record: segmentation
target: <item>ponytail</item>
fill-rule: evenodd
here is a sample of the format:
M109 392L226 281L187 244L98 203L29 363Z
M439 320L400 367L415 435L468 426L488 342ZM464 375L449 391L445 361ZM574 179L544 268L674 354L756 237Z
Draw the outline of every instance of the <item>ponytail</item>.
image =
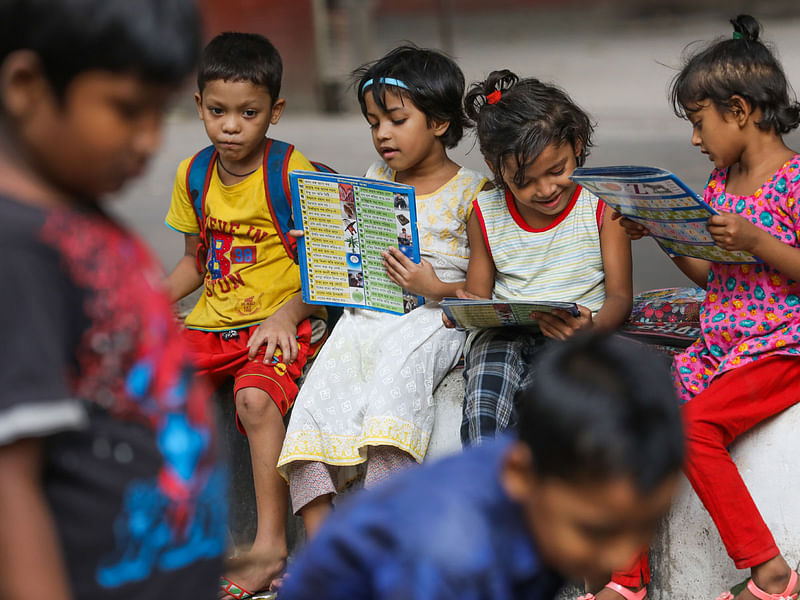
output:
M482 109L487 105L498 105L502 100L502 93L510 89L519 81L519 77L508 69L497 71L492 71L485 81L473 84L467 93L464 102L465 111L468 118L476 123Z
M532 78L521 79L514 73L506 69L491 72L486 79L471 86L464 99L464 107L467 117L475 123L481 152L491 167L498 187L505 187L504 178L521 186L527 166L533 163L548 145L569 143L576 152L577 166L583 165L592 145L593 126L589 117L566 93L557 87ZM504 174L507 159L514 159L516 171L512 174Z

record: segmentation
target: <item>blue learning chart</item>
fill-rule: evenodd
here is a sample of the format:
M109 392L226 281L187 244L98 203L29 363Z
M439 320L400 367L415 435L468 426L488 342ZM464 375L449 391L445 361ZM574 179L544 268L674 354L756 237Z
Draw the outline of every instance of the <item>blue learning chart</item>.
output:
M420 263L414 188L406 185L357 177L317 172L295 171L290 173L295 224L304 231L304 236L298 240L303 296L305 303L358 307L401 314L409 311L423 303L423 298L409 293L390 280L385 270L381 253L389 247L396 247L414 262Z

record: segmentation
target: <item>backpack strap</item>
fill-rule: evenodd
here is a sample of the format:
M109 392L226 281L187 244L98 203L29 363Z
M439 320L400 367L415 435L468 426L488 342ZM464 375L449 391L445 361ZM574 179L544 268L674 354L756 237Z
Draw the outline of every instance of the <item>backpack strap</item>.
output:
M312 165L318 172L331 173L338 173L334 169L327 165L323 163L315 161L309 161Z
M294 148L293 144L267 138L267 145L265 149L263 167L265 192L267 203L273 222L288 256L297 263L297 241L287 233L294 228L288 180L288 166ZM211 145L196 153L192 159L187 170L186 181L186 190L191 200L200 231L201 243L198 249L198 266L202 267L208 248L208 242L205 222L207 193L217 155L216 149ZM322 163L311 162L315 169L322 172L335 173L333 169Z
M200 235L200 242L196 256L198 268L201 273L204 269L204 262L208 244L205 222L205 205L207 193L217 155L215 147L211 145L196 153L191 160L186 172L186 190L192 204L198 224Z
M288 231L294 228L288 182L288 164L295 146L278 140L268 139L264 157L264 169L265 191L267 198L267 202L273 222L289 257L297 263L297 244L296 239L288 235Z

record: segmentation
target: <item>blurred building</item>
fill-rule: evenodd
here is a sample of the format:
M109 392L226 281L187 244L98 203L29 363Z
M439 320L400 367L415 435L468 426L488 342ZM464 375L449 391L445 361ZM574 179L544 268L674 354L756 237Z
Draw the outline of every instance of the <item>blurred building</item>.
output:
M382 0L199 0L208 39L223 31L242 31L259 33L269 38L281 53L284 63L283 93L294 107L337 112L342 108L341 97L347 85L347 74L353 67L373 58L372 45L379 20L412 17L434 22L440 39L436 46L446 51L453 51L453 16L479 14L483 12L540 10L565 5L565 0L421 0L390 1ZM588 4L600 0L567 0L567 4Z
M439 48L453 55L462 44L481 43L474 33L485 22L488 36L498 37L497 28L503 29L503 21L530 24L529 35L536 36L536 27L562 27L567 36L576 23L579 27L607 28L611 35L618 22L646 23L647 19L672 19L678 28L695 14L712 12L729 17L739 12L757 11L758 16L784 17L798 14L798 0L696 0L402 0L209 0L197 0L205 17L207 38L223 31L241 31L261 33L269 38L281 53L284 63L283 94L293 108L338 112L354 102L345 102L350 72L354 67L377 57L391 47L405 40ZM465 38L464 31L472 32Z

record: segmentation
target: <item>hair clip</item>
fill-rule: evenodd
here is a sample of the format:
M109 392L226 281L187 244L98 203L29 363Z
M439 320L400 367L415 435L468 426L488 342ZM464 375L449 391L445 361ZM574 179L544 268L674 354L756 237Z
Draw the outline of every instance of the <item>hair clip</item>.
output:
M502 93L500 89L496 89L488 95L486 95L486 99L487 103L491 105L499 102L502 96Z
M743 34L737 31L736 30L733 34L733 39L735 40L744 39L744 38Z

